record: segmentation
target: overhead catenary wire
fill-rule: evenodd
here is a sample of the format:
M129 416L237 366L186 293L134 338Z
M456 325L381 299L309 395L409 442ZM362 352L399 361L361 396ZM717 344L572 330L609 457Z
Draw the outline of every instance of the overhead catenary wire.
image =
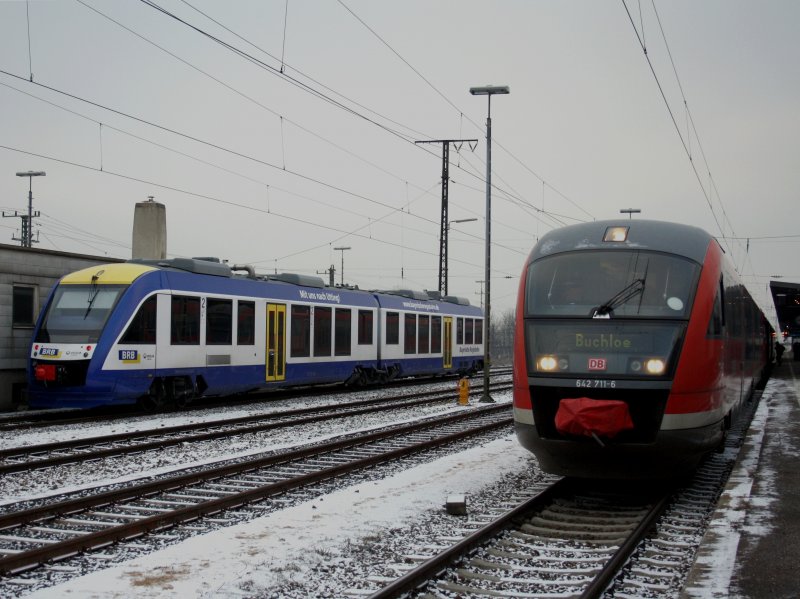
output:
M338 0L339 4L341 5L359 22L396 56L400 60L406 65L436 93L448 104L459 113L459 117L463 120L464 112L451 100L432 83L415 67L407 60L347 5L342 0ZM593 215L553 186L526 164L495 138L492 145L496 145L541 182L549 187L556 193L591 218L594 219ZM478 129L481 131L483 127L467 116L467 120Z
M663 101L689 161L690 166L697 180L710 211L718 229L729 250L731 249L725 236L725 232L717 217L713 207L708 193L703 184L702 179L692 158L687 142L682 133L670 104L666 96L664 89L649 55L642 36L636 26L632 15L627 5L626 0L621 0L626 13L635 33L638 42L641 48L652 75L656 83Z
M136 36L204 75L264 109L279 117L282 126L285 120L304 131L374 167L401 180L399 176L390 173L381 167L353 153L332 141L325 138L295 122L290 120L243 93L203 70L199 68L145 37L93 7L80 0L76 0L77 2ZM234 32L212 17L196 8L186 0L182 0L183 3L245 42L274 59L270 54ZM459 164L458 168L470 176L482 181L484 177L476 171L472 173L462 169ZM169 15L195 30L203 31L172 15ZM284 143L282 140L282 154L284 158L283 170L286 170L285 165ZM143 0L148 6L157 7L154 3ZM387 118L374 111L370 111L382 118ZM323 86L328 90L341 95L327 87ZM280 135L283 141L283 129ZM357 105L363 107L363 105L353 102ZM315 84L322 85L314 80ZM398 121L390 121L397 124ZM347 98L349 102L353 101Z

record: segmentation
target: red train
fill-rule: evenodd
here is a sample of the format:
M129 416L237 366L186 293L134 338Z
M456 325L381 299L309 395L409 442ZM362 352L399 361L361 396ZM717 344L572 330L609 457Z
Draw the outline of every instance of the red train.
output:
M772 358L772 328L741 282L715 238L697 227L645 220L620 220L573 225L546 234L534 247L523 270L518 293L514 369L514 412L516 432L521 444L535 454L544 470L561 475L597 478L661 478L691 471L704 454L720 446L737 410L765 375Z

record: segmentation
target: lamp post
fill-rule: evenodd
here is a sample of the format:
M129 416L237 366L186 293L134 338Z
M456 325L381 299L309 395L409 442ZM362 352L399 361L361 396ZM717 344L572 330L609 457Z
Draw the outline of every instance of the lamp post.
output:
M625 214L627 213L629 216L629 220L632 219L632 214L635 213L641 213L641 209L633 208L628 208L626 209L620 209L620 213Z
M32 247L32 224L34 216L38 216L39 213L34 214L32 207L32 178L38 176L44 176L47 174L43 171L29 171L25 172L17 172L15 176L22 177L29 177L28 212L27 217L23 215L22 218L22 226L21 245L28 248Z
M490 295L491 225L491 96L497 94L510 94L509 86L484 86L470 88L470 94L475 95L486 95L488 102L486 129L486 212L485 257L485 294L484 311L485 315L484 340L484 386L483 395L480 402L489 403L494 402L489 393L490 347Z
M336 251L341 251L341 266L340 285L342 286L344 285L343 281L344 267L344 251L353 249L349 246L344 247L334 247L333 249Z
M449 258L449 251L448 247L449 241L449 229L452 224L477 221L477 218L468 218L464 219L447 220L446 226L446 230L444 250L444 272L440 274L440 280L442 284L439 289L444 297L448 295Z

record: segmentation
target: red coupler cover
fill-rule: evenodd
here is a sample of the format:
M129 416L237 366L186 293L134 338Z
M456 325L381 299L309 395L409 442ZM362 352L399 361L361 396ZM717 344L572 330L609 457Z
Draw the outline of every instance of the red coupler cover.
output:
M565 434L589 436L596 435L600 437L612 438L622 431L632 429L634 425L625 402L617 400L599 400L582 397L581 398L561 399L555 420L556 428L560 433Z

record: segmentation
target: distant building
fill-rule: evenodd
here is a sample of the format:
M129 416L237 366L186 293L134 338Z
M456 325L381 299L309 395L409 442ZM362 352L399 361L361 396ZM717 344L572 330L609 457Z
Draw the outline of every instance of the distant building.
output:
M20 403L26 382L26 360L29 354L32 332L42 307L46 301L52 288L63 275L94 265L122 261L110 258L0 244L0 410L7 410Z

